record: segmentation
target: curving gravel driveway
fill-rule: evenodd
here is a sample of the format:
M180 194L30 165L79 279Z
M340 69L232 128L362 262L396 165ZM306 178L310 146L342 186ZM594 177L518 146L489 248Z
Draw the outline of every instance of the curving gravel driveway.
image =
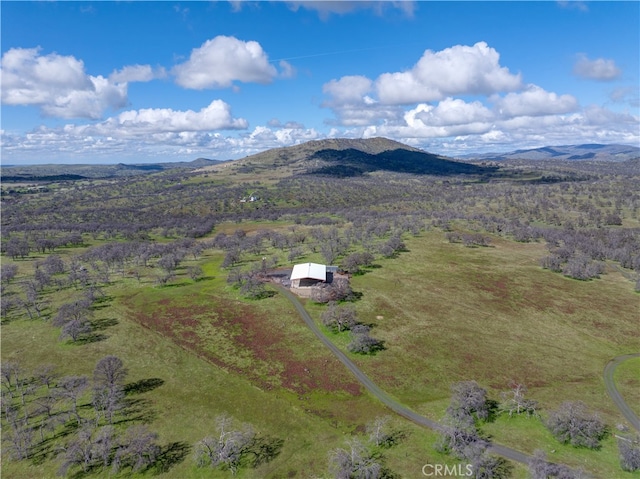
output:
M634 353L616 357L609 362L604 369L603 375L604 377L604 382L608 393L612 400L625 417L636 430L640 431L640 419L624 400L615 385L614 378L614 372L618 365L631 358L640 357L640 353Z
M319 330L315 323L297 297L284 287L278 285L277 288L294 306L304 321L310 329L352 373L365 388L394 412L417 424L440 432L444 427L439 423L427 418L415 412L404 406L391 397L381 389L359 369L357 365L353 362ZM489 451L508 459L528 465L531 456L514 449L498 444L493 444L489 447Z

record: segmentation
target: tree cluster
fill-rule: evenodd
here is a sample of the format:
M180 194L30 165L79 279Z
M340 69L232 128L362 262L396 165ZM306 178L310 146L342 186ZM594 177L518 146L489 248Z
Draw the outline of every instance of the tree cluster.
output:
M487 392L474 381L463 381L452 385L452 396L450 405L447 409L440 439L436 446L438 451L451 455L470 464L473 471L474 477L490 479L505 478L510 476L511 466L503 459L489 454L488 449L490 442L480 431L479 424L491 418L495 404L487 398Z
M394 446L403 434L390 428L390 416L381 416L366 424L366 431L368 435L368 440L358 437L353 437L345 442L345 447L340 447L333 449L329 452L329 473L337 479L350 479L354 478L369 479L381 479L387 477L395 477L391 471L384 466L384 457L381 450Z
M52 326L61 328L61 339L69 338L74 342L92 332L92 327L90 319L93 315L91 308L92 300L86 296L71 302L62 304L59 308L58 312L52 321Z
M362 324L357 324L350 329L351 342L347 345L347 349L351 352L359 354L371 354L383 349L384 349L383 342L380 340L370 336L370 326Z
M581 479L586 477L581 470L573 470L566 466L561 464L557 464L547 461L546 454L540 450L536 450L530 460L529 459L528 467L531 479Z
M636 436L626 437L622 436L618 437L618 446L621 468L625 471L632 472L640 470L640 435L634 435Z
M321 313L321 320L324 326L325 326L334 332L340 332L351 329L358 323L357 314L354 307L349 305L340 305L335 302L329 302L326 309Z
M313 288L311 295L311 299L315 302L320 303L324 303L346 301L352 301L355 296L350 284L348 278L334 278L332 282L320 284Z
M335 301L331 301L321 315L322 324L335 333L339 333L345 331L349 331L351 340L347 347L352 353L367 354L374 353L384 348L383 342L370 336L370 327L359 322L357 316L355 309L349 305L339 305Z
M149 430L146 425L135 424L127 428L116 426L116 413L126 417L127 402L124 391L127 371L120 359L114 356L106 356L96 363L92 381L86 376L60 376L52 365L42 365L32 373L25 370L17 361L4 361L1 368L3 437L5 447L12 459L17 460L40 457L56 456L60 463L59 474L66 475L77 468L85 472L102 470L109 467L114 473L126 468L135 472L150 467L156 462L161 449L157 442L157 435ZM59 435L67 436L64 441L54 441Z
M190 255L195 261L208 246L207 242L186 238L163 244L146 241L129 241L104 243L84 249L83 253L64 257L55 253L48 254L45 258L32 262L33 269L30 275L26 267L18 268L17 263L6 263L2 265L1 279L0 316L6 320L12 312L21 312L30 318L53 319L51 324L62 329L62 339L69 338L74 342L92 337L93 324L92 317L94 302L106 297L101 287L111 283L113 273L136 278L140 281L143 276L154 278L157 284L163 285L173 278L182 262ZM51 310L48 298L51 291L61 291L70 288L83 291L83 296L59 307L59 311ZM202 276L202 270L198 265L188 266L186 271L189 277L195 281Z
M217 468L230 471L234 476L241 467L256 467L273 459L279 454L284 441L279 439L261 436L255 432L251 424L244 423L238 425L236 420L227 414L222 414L215 418L216 435L206 437L197 443L195 447L195 460L198 467L206 467Z
M336 448L330 452L329 461L329 472L337 479L349 479L356 478L377 479L382 477L382 466L375 458L357 438L352 438L347 444L347 448Z
M551 412L546 422L547 428L560 442L570 444L576 447L585 447L591 449L599 449L601 440L608 434L608 429L606 425L596 414L589 412L586 405L580 401L567 401L561 404L559 408Z
M375 258L373 254L369 252L366 251L362 252L357 252L350 254L343 259L341 265L340 264L342 270L349 274L356 274L360 273L363 267L368 267L372 265Z
M196 446L196 462L198 466L220 467L229 470L235 475L242 462L251 451L255 437L255 433L251 425L247 424L242 424L238 430L233 427L233 418L227 415L222 415L215 418L217 436L208 436L199 442Z

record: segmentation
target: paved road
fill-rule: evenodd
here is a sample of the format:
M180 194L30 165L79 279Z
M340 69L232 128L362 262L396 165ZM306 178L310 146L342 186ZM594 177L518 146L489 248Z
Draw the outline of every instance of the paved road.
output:
M608 394L625 417L632 425L636 430L640 431L640 419L624 400L615 385L614 378L614 374L615 370L619 364L629 359L636 357L640 357L640 353L635 353L619 356L613 359L607 364L604 370L604 381Z
M393 411L411 421L419 425L438 431L442 430L443 426L437 422L420 415L401 404L392 398L381 389L370 379L336 346L321 332L302 304L299 301L295 295L285 288L277 286L280 292L293 304L303 320L311 330L353 374L361 383L367 389L377 398ZM511 460L525 464L528 464L530 456L517 450L497 444L491 444L489 451Z

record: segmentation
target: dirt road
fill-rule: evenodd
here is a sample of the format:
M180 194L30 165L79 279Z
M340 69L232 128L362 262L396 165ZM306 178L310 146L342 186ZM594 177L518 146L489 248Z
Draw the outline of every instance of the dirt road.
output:
M608 393L612 400L625 417L636 430L640 431L640 420L636 414L625 401L615 385L614 378L615 371L618 365L631 358L640 357L640 353L635 353L616 357L609 362L604 369L604 382Z
M290 300L304 321L310 329L352 373L361 383L366 389L394 412L419 425L438 431L442 430L443 426L437 422L420 415L401 404L386 393L381 389L353 363L350 359L321 332L302 304L300 302L295 295L285 288L277 286L278 290L286 297ZM498 444L492 444L488 451L511 460L525 464L528 464L530 456L517 450Z

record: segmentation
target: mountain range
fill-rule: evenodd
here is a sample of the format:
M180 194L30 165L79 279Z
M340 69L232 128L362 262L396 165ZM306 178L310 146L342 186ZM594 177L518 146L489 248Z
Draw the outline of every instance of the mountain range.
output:
M292 146L270 149L241 159L224 161L201 158L188 162L169 162L149 164L123 164L97 165L59 164L1 167L1 178L3 182L57 181L128 176L159 172L176 168L205 172L230 167L237 173L271 174L281 177L307 174L340 177L352 177L374 172L387 171L401 173L439 175L474 174L490 174L496 170L496 166L486 166L485 161L519 160L526 161L550 160L620 162L640 158L640 148L628 145L611 145L593 144L550 146L532 149L524 149L506 153L471 154L457 159L430 153L390 139L377 137L365 139L352 139L340 138L315 140ZM482 160L482 165L474 163Z
M463 159L494 160L498 161L505 160L557 160L578 161L582 160L597 161L613 161L617 162L630 160L640 157L640 148L635 146L616 144L607 145L599 144L583 144L577 145L549 146L531 149L521 149L506 153L469 154L459 157Z

